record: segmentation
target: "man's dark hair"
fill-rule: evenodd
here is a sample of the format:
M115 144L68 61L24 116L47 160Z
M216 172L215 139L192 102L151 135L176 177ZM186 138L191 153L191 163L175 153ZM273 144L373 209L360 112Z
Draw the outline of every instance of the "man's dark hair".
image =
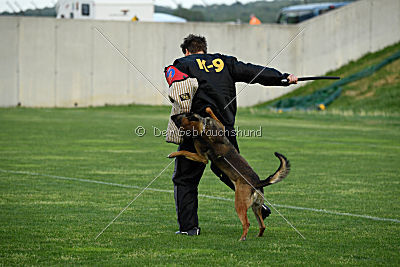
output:
M201 51L205 53L207 53L207 42L205 37L199 35L197 36L193 34L191 34L186 37L180 47L181 47L182 51L185 55L186 51L186 49L191 53L193 54Z

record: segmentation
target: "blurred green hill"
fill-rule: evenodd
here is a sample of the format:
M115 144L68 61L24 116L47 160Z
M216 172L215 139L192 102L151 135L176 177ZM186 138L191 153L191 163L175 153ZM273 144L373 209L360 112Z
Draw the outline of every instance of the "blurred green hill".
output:
M328 106L328 109L335 110L341 110L352 111L357 113L364 112L382 112L391 114L396 113L400 114L400 59L397 59L378 70L371 75L347 84L343 86L341 94L333 103ZM344 78L359 72L365 69L381 62L391 56L400 51L400 42L375 53L367 54L358 60L352 61L346 65L336 70L327 73L326 76L339 76ZM315 81L307 84L279 98L257 105L257 107L265 107L279 100L309 95L333 83L333 81L328 81Z
M275 1L257 1L243 4L239 1L231 5L224 5L226 4L219 5L215 4L206 6L202 5L195 5L188 9L180 7L175 9L159 6L155 6L155 12L159 12L166 13L186 18L189 21L225 22L239 22L246 23L250 20L250 15L253 14L260 19L262 23L275 23L280 9L288 6L309 3L338 2L342 2L347 0L277 0Z

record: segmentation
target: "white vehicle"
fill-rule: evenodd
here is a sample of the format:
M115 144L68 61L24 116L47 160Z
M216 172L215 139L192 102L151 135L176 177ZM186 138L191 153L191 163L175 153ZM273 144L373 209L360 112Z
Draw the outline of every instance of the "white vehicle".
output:
M154 9L154 5L153 0L59 0L56 5L57 19L84 19L107 20L117 20L128 21L132 20L147 21L153 21Z

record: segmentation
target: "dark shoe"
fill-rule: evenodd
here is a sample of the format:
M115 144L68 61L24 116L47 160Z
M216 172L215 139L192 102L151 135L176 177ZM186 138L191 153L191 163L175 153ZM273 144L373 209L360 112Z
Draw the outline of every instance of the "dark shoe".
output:
M264 219L270 215L271 214L271 210L270 209L267 205L263 204L262 207L261 211L262 215L263 220Z
M200 235L200 228L198 227L196 227L192 229L187 231L178 231L174 234L178 234L191 236Z

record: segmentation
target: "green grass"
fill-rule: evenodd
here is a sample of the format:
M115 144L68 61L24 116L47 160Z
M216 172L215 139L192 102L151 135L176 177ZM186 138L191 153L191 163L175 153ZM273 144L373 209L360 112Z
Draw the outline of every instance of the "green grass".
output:
M278 208L308 239L302 240L275 211L266 221L267 229L264 238L256 238L257 224L253 215L249 212L251 224L247 242L238 242L241 232L241 226L234 209L234 202L205 198L199 199L199 216L203 234L197 237L175 236L177 227L173 194L169 192L145 191L96 242L95 237L141 190L61 178L69 177L144 187L171 161L164 156L176 149L175 145L165 143L162 138L152 136L152 126L165 129L169 113L169 107L128 106L80 109L36 109L20 108L0 109L0 169L8 172L0 172L0 265L63 265L67 264L152 266L157 265L307 265L400 265L400 223L285 208ZM239 138L239 144L243 155L262 178L266 177L278 167L278 161L273 155L274 151L281 152L292 161L292 172L282 183L266 188L266 197L271 203L387 218L400 219L399 183L400 143L400 116L347 116L324 113L296 113L278 114L246 109L240 109L237 124L242 129L257 129L262 126L263 136L258 138ZM233 199L234 194L207 169L199 188L199 193ZM171 177L174 166L170 166L150 187L173 191ZM134 130L139 124L147 129L148 133L145 137L135 136ZM21 171L50 175L17 174L9 171Z
M331 104L328 108L332 110L351 111L355 113L376 112L394 114L400 114L400 60L396 60L382 68L372 75L348 84L342 88L343 90L341 96ZM375 53L370 53L355 61L353 61L338 69L327 73L326 76L339 76L343 78L360 71L370 66L378 63L382 61L386 58L400 50L400 43L398 43ZM310 94L334 82L335 81L321 80L309 83L281 97L259 105L260 106L274 102L277 100L297 96L302 96Z

